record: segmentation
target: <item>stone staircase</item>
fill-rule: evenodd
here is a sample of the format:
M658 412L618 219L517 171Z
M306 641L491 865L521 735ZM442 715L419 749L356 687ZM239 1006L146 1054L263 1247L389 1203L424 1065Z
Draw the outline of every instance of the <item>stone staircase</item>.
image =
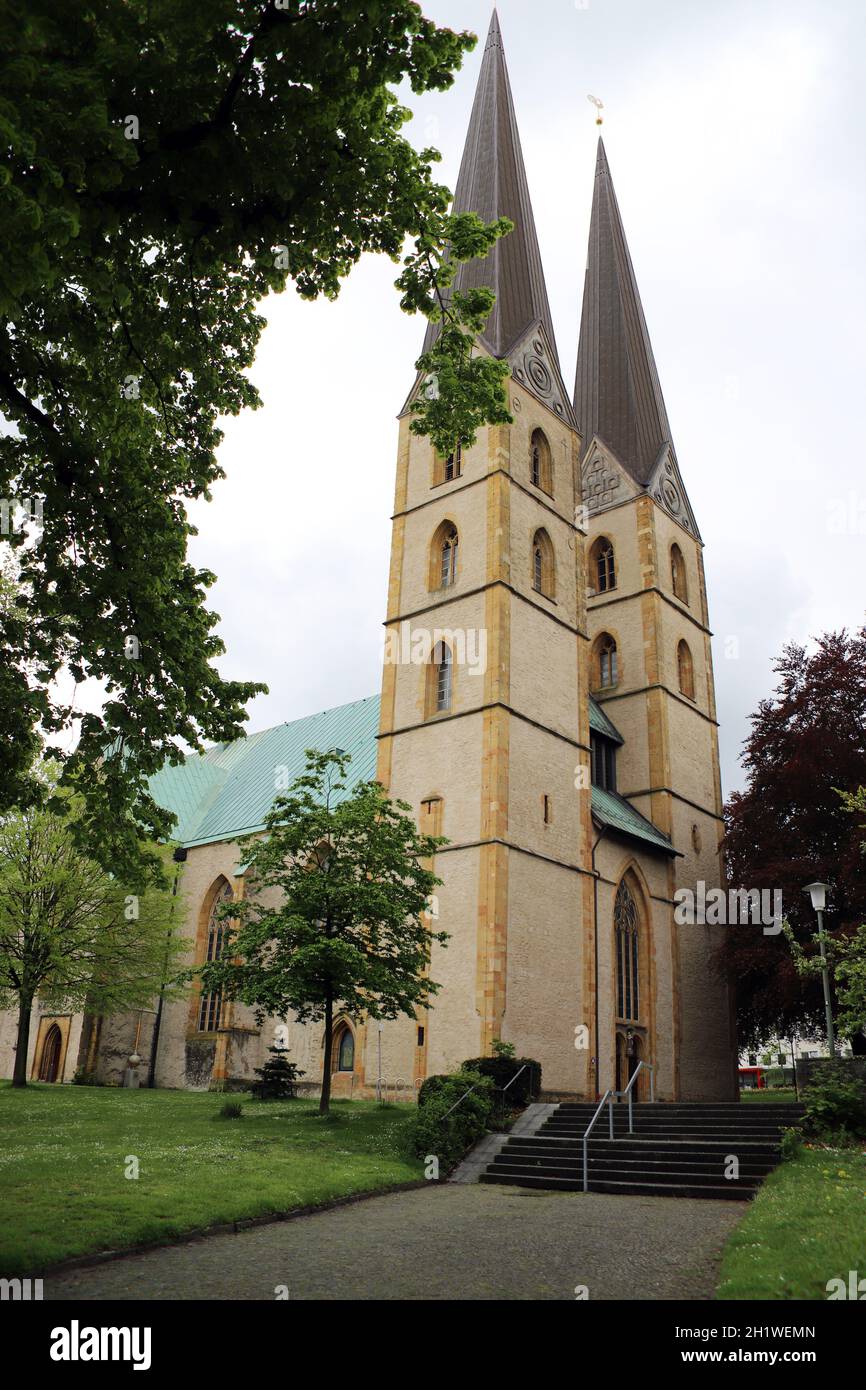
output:
M800 1122L802 1107L794 1104L720 1102L670 1103L634 1103L634 1133L628 1134L628 1104L614 1104L614 1140L610 1139L607 1107L599 1117L588 1144L588 1171L590 1192L744 1200L751 1199L764 1177L779 1163L781 1130ZM583 1190L583 1136L595 1111L595 1102L559 1104L534 1134L512 1135L481 1176L479 1181L554 1190ZM738 1177L725 1177L732 1170L731 1155L739 1161Z

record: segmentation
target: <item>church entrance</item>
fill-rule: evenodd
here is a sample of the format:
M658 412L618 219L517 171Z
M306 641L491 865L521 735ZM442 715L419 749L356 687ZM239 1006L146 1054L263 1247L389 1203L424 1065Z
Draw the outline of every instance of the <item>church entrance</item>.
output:
M645 1039L634 1029L616 1029L616 1090L621 1092L625 1090L640 1061L645 1059ZM633 1091L635 1101L646 1100L647 1072L641 1071Z
M40 1081L52 1083L56 1082L58 1075L62 1041L62 1037L58 1024L53 1024L47 1032L43 1043L38 1075Z

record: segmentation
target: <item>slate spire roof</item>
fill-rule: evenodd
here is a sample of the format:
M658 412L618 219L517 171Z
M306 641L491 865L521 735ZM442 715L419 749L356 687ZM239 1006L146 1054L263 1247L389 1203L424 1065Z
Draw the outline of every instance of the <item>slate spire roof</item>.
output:
M453 212L475 211L486 222L505 215L514 223L514 231L497 242L487 257L460 265L455 280L455 287L463 290L482 285L492 288L497 300L481 338L494 356L504 359L531 325L542 322L555 353L553 328L498 16L493 11L454 197ZM429 326L425 350L432 344L436 327Z
M653 352L603 141L599 139L581 322L574 399L575 413L585 452L596 434L610 447L618 460L641 486L649 484L665 444L673 451L672 437Z
M564 418L571 419L571 405L562 385L560 366L499 21L494 10L487 38L452 208L454 212L474 211L486 222L504 215L515 224L511 234L499 239L486 257L459 265L452 287L465 291L482 285L492 289L497 299L479 341L495 358L508 359L518 380ZM439 328L430 323L424 341L425 353L433 345Z

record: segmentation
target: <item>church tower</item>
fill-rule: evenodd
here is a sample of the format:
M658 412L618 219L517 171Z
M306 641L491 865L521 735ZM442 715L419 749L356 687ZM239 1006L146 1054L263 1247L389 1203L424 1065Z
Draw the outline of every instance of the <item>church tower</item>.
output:
M433 866L443 882L436 898L437 927L451 934L446 949L434 948L430 975L444 986L429 1011L412 1025L386 1024L382 1034L385 1073L416 1076L445 1071L503 1040L542 1062L545 1088L586 1094L594 1090L589 1046L575 1047L577 1031L589 1027L593 983L591 838L584 538L576 523L580 499L580 442L570 401L563 385L499 25L495 13L488 34L455 197L455 211L474 210L486 221L506 215L515 225L484 260L459 267L455 286L490 285L497 301L478 346L511 367L507 387L513 425L482 429L471 448L457 443L449 458L437 457L429 441L411 434L408 402L400 426L377 774L391 796L410 803L423 829L448 837Z
M719 847L723 830L715 698L702 541L682 477L604 145L599 140L573 407L582 436L581 466L584 502L588 510L588 621L591 691L624 740L618 759L618 791L669 837L678 855L668 858L668 899L680 888L723 886ZM674 1093L685 1099L713 1096L732 1099L733 1024L727 988L711 969L710 959L723 929L697 924L672 925L671 1016Z

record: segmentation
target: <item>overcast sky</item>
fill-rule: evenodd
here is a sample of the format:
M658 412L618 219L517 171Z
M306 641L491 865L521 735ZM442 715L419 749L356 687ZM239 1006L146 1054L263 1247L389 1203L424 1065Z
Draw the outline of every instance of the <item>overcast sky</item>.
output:
M683 476L704 539L726 794L742 780L737 760L750 712L775 683L770 663L786 641L863 622L866 485L864 478L864 139L866 3L717 0L502 0L498 7L564 377L573 382L597 134L588 92L605 101L605 141L651 335ZM266 680L271 693L251 704L250 732L373 693L379 689L399 408L412 381L425 325L400 313L392 262L368 257L352 274L336 303L303 304L291 289L264 306L268 321L253 374L265 407L228 422L219 457L227 475L209 504L194 507L193 560L219 574L211 603L222 616L225 676ZM416 113L409 137L442 150L441 179L454 186L491 8L480 0L426 0L424 12L441 24L474 30L482 39L449 92L406 100Z

